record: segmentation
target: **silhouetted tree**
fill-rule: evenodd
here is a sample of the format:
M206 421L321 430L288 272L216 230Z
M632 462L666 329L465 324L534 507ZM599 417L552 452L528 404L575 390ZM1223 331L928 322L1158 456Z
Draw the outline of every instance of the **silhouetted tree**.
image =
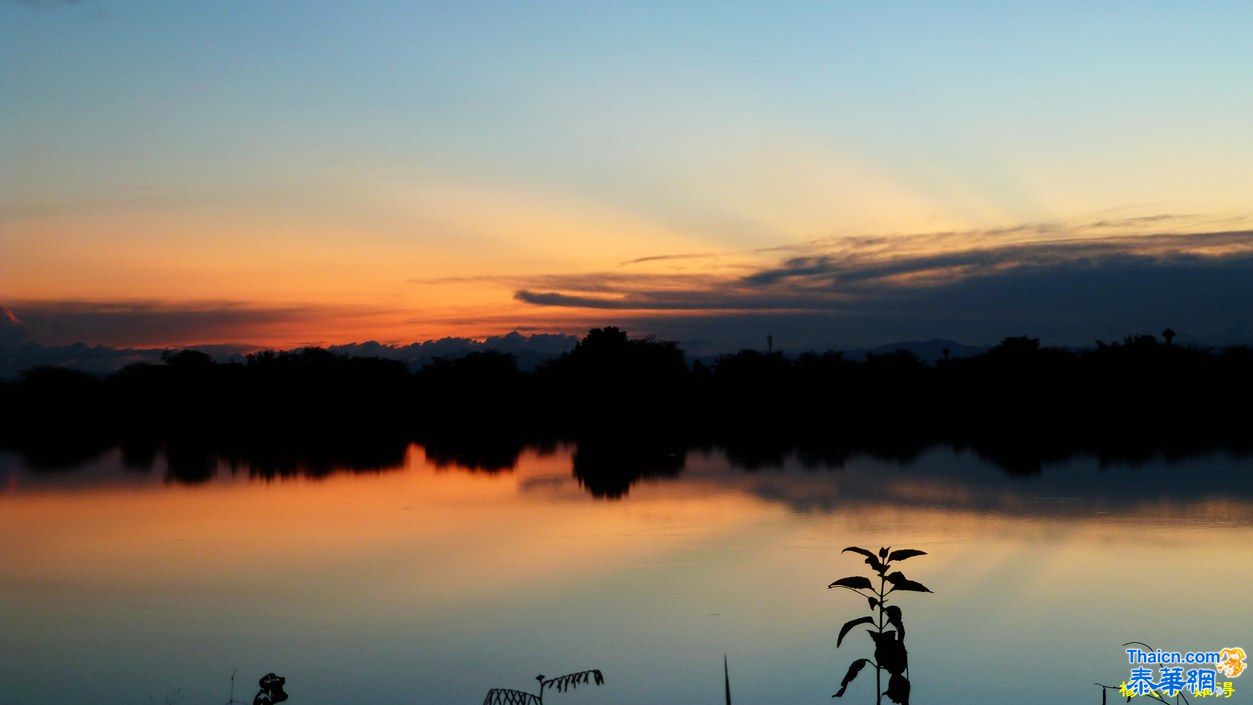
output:
M546 393L544 400L550 413L576 428L603 426L611 420L616 424L635 425L647 418L673 418L687 394L690 375L683 353L676 342L659 340L649 337L632 339L615 326L591 330L571 351L541 367L536 382Z
M1079 453L1130 460L1168 453L1180 455L1215 446L1241 453L1253 451L1242 410L1253 391L1253 351L1244 346L1216 350L1174 345L1170 336L1132 335L1088 349L1049 348L1033 337L1010 337L982 354L948 358L932 366L907 351L870 355L862 362L833 351L789 355L749 350L690 365L676 342L631 337L620 328L592 328L572 351L532 371L520 370L511 355L489 352L433 360L414 372L402 361L340 355L318 348L252 353L242 363L218 362L199 350L168 351L163 364L135 364L102 378L62 368L35 368L0 384L0 446L17 448L33 468L68 468L120 445L126 466L143 471L163 455L172 480L203 482L223 468L267 477L377 471L402 465L410 442L421 442L436 463L489 471L509 470L527 444L579 440L576 479L601 497L622 496L640 476L677 473L685 448L722 445L738 466L764 470L785 465L794 453L804 464L838 463L855 451L901 462L940 442L966 448L1016 473L1037 473L1044 463ZM636 468L612 457L641 437L650 443L629 455Z
M206 368L214 364L213 358L208 354L201 351L191 349L173 350L166 349L161 355L162 361L168 366L183 368Z

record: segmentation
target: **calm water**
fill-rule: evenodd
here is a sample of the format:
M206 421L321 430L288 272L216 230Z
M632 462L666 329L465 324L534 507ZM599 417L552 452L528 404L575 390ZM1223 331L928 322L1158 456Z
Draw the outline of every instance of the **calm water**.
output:
M177 688L184 704L224 704L231 670L240 669L239 698L251 701L257 676L271 670L287 676L291 703L480 703L489 687L532 688L534 675L602 668L606 686L545 697L550 703L722 703L722 653L728 654L735 703L828 703L849 661L869 654L869 639L856 633L836 652L838 626L866 610L864 600L825 585L866 567L839 549L850 544L920 548L932 553L899 566L936 593L903 595L915 703L1098 703L1094 680L1116 683L1128 674L1120 643L1137 639L1162 648L1253 647L1253 461L1216 454L1177 462L1102 467L1092 458L1056 463L1034 476L1012 476L970 455L937 449L907 464L856 456L840 467L804 467L794 459L750 473L717 452L687 454L680 475L639 481L619 500L592 497L572 474L572 447L523 454L513 471L487 473L430 463L421 447L412 446L403 467L381 472L263 480L223 467L204 484L167 482L161 461L146 474L125 469L116 453L68 470L35 472L13 453L0 457L0 703L160 703ZM873 674L863 673L843 702L871 703ZM1231 702L1250 702L1253 679L1243 678Z

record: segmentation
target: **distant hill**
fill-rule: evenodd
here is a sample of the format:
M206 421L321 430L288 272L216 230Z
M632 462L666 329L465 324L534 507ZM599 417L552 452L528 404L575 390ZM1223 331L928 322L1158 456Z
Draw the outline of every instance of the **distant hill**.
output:
M841 350L847 360L864 361L868 355L893 353L899 350L908 350L924 362L932 363L943 358L943 351L948 348L951 357L970 357L986 352L991 346L968 345L951 340L938 338L925 341L906 341L886 344L868 348L853 348ZM689 356L689 361L698 361L707 365L713 364L720 355ZM784 350L785 357L793 358L805 351Z
M438 357L458 358L473 352L494 351L513 354L521 370L528 371L545 361L573 349L578 337L560 334L523 334L515 331L504 335L490 336L482 341L466 338L447 338L403 345L388 344L372 341L329 346L327 350L340 355L402 360L414 371ZM107 375L133 363L160 364L163 348L119 348L81 343L49 346L31 342L24 342L17 326L6 326L0 309L0 379L12 379L25 370L40 366L55 366L78 370L96 375ZM245 354L262 350L263 346L240 344L198 345L192 347L210 355L219 362L240 361Z
M331 352L342 355L391 359L404 361L415 370L429 363L436 358L458 358L474 352L494 351L514 355L520 370L531 370L541 363L573 349L578 340L577 336L558 334L524 334L514 331L507 334L488 337L482 341L465 338L446 338L405 345L388 345L372 341L342 345L328 346Z
M944 358L944 351L948 349L951 357L970 357L986 352L990 346L981 346L969 345L946 339L937 338L925 341L907 341L883 345L871 348L853 349L843 351L846 357L855 360L864 360L868 355L892 353L901 350L909 351L925 362L931 363Z

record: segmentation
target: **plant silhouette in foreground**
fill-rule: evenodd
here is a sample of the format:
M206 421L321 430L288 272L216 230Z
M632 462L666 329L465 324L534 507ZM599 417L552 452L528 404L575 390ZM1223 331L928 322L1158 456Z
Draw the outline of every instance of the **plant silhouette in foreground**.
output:
M933 592L920 583L910 580L900 571L889 571L894 563L926 554L923 550L907 549L891 551L889 546L880 548L877 554L864 548L850 546L842 550L863 555L866 563L877 576L879 584L876 590L870 578L863 576L844 577L831 583L828 588L839 587L853 591L867 600L871 614L848 621L842 627L837 638L837 649L850 630L864 624L872 627L866 630L875 644L873 659L860 658L851 663L834 697L842 697L848 686L868 663L876 668L876 703L881 703L884 695L900 705L908 705L910 692L907 653L904 643L905 629L900 608L890 603L889 596L896 591ZM889 675L886 692L882 686L882 675L885 670Z
M260 689L254 698L253 705L271 705L288 700L288 695L283 689L286 679L271 672L262 677L259 681Z
M237 700L235 697L235 681L238 668L233 668L230 678L230 687L228 699L224 705L248 705L243 701Z
M535 677L539 684L539 694L509 689L491 689L486 695L483 705L542 705L544 689L549 689L561 692L576 688L580 684L586 684L603 685L604 679L602 672L596 668L551 678L547 678L541 674Z

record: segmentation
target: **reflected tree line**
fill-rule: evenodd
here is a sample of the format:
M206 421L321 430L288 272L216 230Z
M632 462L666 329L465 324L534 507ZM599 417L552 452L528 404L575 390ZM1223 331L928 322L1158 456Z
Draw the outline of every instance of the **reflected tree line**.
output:
M563 441L577 442L572 472L587 489L598 496L619 497L639 478L678 475L689 450L723 448L734 465L750 470L775 467L794 455L803 466L837 467L858 453L906 462L937 443L967 448L1014 474L1037 473L1042 464L1082 454L1127 462L1159 456L1184 457L1217 449L1243 455L1253 450L1247 401L1253 391L1253 351L1243 346L1211 351L1174 345L1169 336L1133 336L1085 350L1052 349L1029 337L1010 338L981 355L926 363L906 350L852 360L837 352L788 354L747 350L706 362L688 360L676 342L633 337L611 327L591 330L572 351L531 371L521 370L509 354L483 352L434 361L415 372L396 360L339 356L318 348L249 354L243 362L220 363L196 350L170 351L162 364L136 364L103 379L64 368L36 368L0 385L0 445L19 449L34 468L67 468L118 445L127 466L143 470L163 456L175 479L191 482L210 478L220 463L263 477L380 471L401 466L410 443L420 443L435 464L491 472L511 469L527 446L550 450Z

